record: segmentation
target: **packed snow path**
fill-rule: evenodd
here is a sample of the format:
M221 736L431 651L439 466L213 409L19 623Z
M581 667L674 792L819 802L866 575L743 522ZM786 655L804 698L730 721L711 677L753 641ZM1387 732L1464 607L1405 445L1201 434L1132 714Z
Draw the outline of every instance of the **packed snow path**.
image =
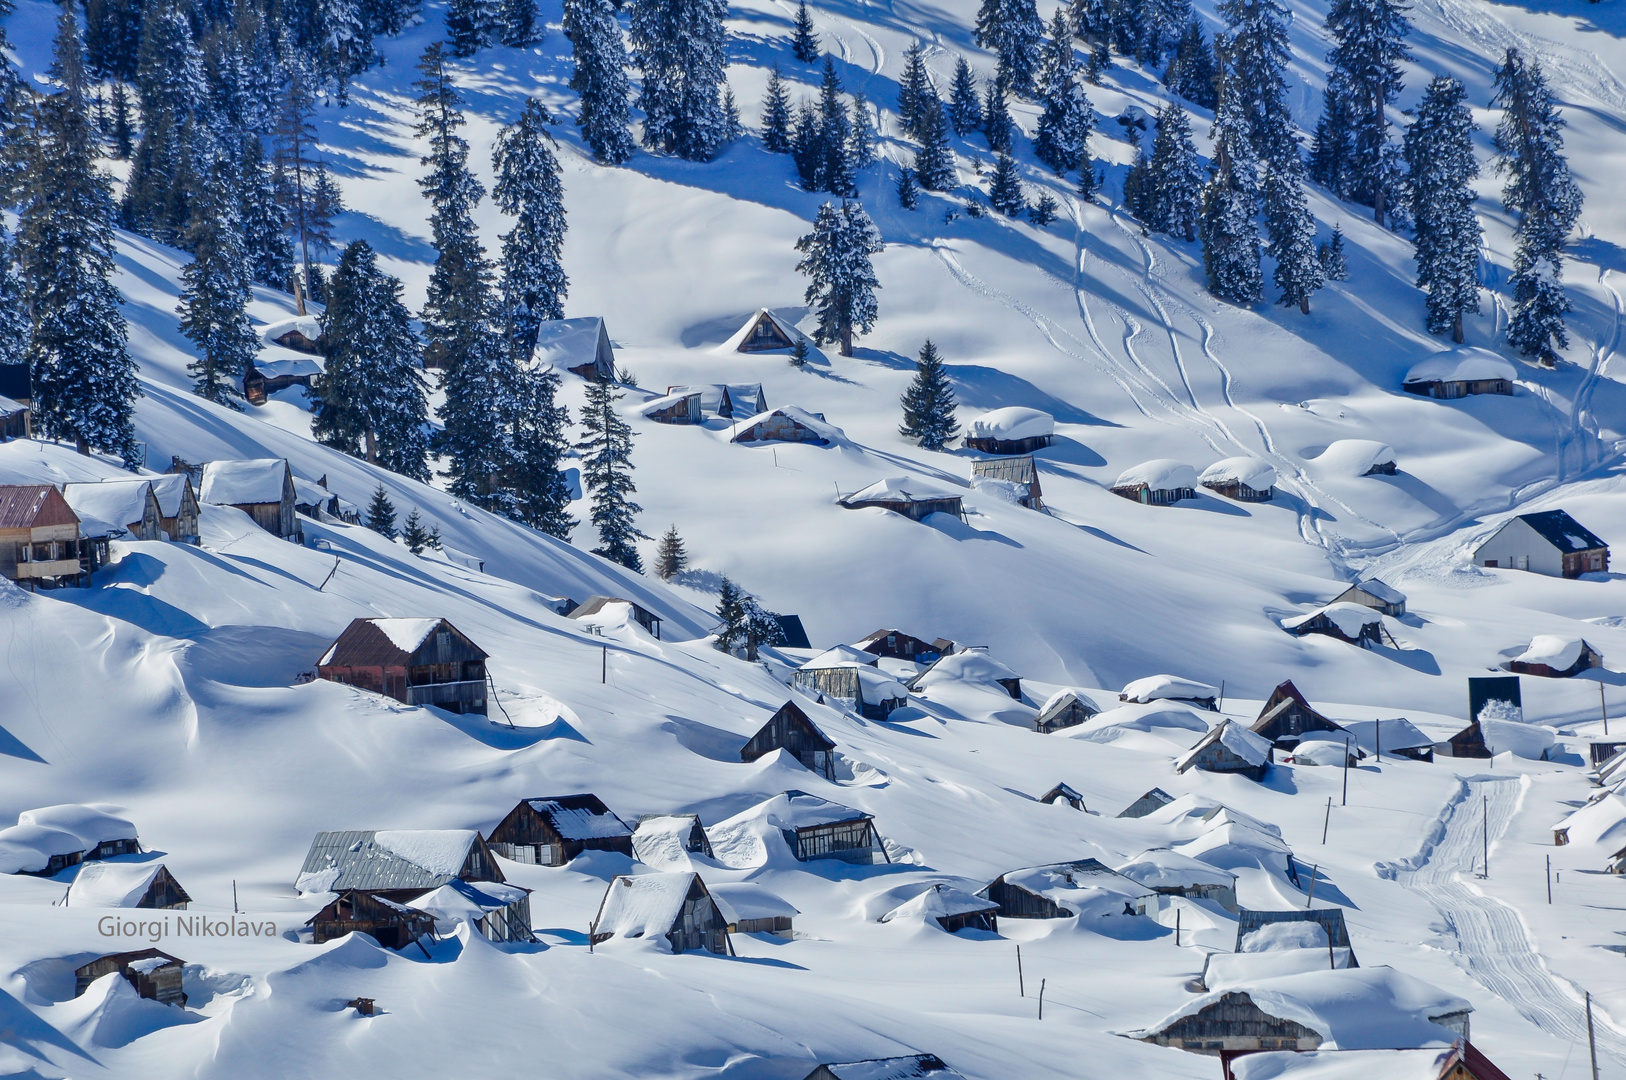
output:
M1521 785L1516 777L1465 780L1460 796L1446 806L1431 843L1426 844L1415 868L1400 864L1379 871L1392 873L1396 881L1437 906L1457 942L1458 959L1472 977L1544 1031L1574 1047L1576 1060L1585 1061L1587 1035L1582 992L1552 975L1534 947L1515 908L1479 893L1468 882L1482 871L1488 817L1488 840L1493 846L1505 830L1521 802ZM1613 1062L1612 1072L1626 1068L1626 1043L1594 1007L1595 1032L1600 1063Z

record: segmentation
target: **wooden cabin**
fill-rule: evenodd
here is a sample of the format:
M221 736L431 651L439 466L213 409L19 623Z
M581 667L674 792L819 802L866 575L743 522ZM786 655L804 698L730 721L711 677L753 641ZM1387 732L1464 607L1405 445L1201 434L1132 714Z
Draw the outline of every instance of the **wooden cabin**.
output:
M1274 468L1264 461L1249 454L1224 459L1205 469L1199 476L1199 482L1202 486L1228 498L1244 502L1267 502L1273 500L1276 475Z
M854 493L839 498L839 505L848 509L880 508L919 521L932 514L943 513L964 520L963 500L961 496L933 485L904 478L890 478L875 483Z
M840 1063L822 1063L802 1080L918 1080L964 1080L963 1075L948 1066L938 1057L929 1053Z
M0 847L35 851L41 865L19 864L15 872L43 876L52 876L71 865L142 853L135 825L126 819L79 804L58 804L19 813L17 825L0 831Z
M8 396L0 394L0 442L32 437L31 422L31 407ZM23 365L0 365L1 366L25 366Z
M0 575L27 588L88 584L94 563L78 517L60 491L48 485L0 485Z
M1383 634L1382 613L1364 605L1346 602L1329 604L1312 613L1284 620L1282 626L1290 632L1300 637L1312 634L1324 635L1363 648L1370 648L1381 644Z
M1199 476L1191 466L1168 459L1154 459L1124 471L1110 488L1112 494L1146 505L1170 505L1183 500L1195 499Z
M1622 749L1626 747L1626 738L1594 738L1589 742L1588 755L1589 763L1595 769L1603 765Z
M1121 875L1094 858L1049 864L1010 871L997 877L977 893L998 905L998 915L1007 918L1034 919L1070 918L1090 911L1100 914L1140 915L1146 913L1148 900L1155 896L1151 891Z
M185 1006L188 1000L183 988L184 961L155 948L104 955L75 969L75 997L83 995L93 982L105 975L116 972L134 987L139 997L156 1001L162 1004Z
M320 343L322 336L322 325L320 319L309 316L298 316L270 324L265 329L261 337L268 342L306 355L320 355L322 351Z
M1493 756L1485 741L1484 734L1479 721L1475 719L1444 743L1435 745L1436 752L1445 752L1447 756L1465 758L1489 758Z
M895 629L879 629L854 643L855 648L878 657L906 660L916 663L931 663L955 651L954 642L939 637L929 642Z
M819 798L793 789L770 800L765 806L769 819L777 823L796 860L832 859L865 865L890 862L871 816L864 812Z
M200 544L199 504L189 475L169 473L148 478L159 508L159 527L164 536L172 542L196 545Z
M793 684L818 698L821 704L830 699L843 708L850 709L866 719L885 720L896 710L907 705L908 693L904 685L873 666L856 663L843 663L825 667L805 666L792 673Z
M453 933L458 923L463 923L488 940L498 942L534 943L536 939L531 929L530 890L510 883L472 882L457 879L410 900L407 906L433 916L437 932Z
M285 459L254 459L208 462L203 465L198 500L212 504L232 506L248 514L262 528L276 536L297 543L302 542L302 530L295 511L295 489L290 468Z
M487 675L485 662L488 655L445 619L431 618L354 619L318 662L317 677L379 693L408 705L434 706L456 713L487 714Z
M648 401L640 410L640 414L645 418L657 423L679 425L699 424L703 422L700 392L694 391L674 393Z
M752 762L775 750L783 749L810 770L832 782L835 778L834 769L835 745L794 701L787 701L751 738L740 751L741 761Z
M1565 637L1558 635L1537 635L1525 652L1507 662L1506 669L1517 674L1554 678L1568 678L1585 670L1603 667L1603 659L1599 651L1583 639Z
M632 856L634 830L608 808L595 794L581 793L572 795L530 798L521 801L488 833L487 842L495 852L515 862L554 866L564 865L586 850L610 851Z
M999 904L985 897L972 895L940 881L931 885L921 893L883 915L880 920L884 923L914 917L928 918L936 922L945 932L953 934L968 929L998 934Z
M1044 508L1041 486L1034 456L1027 454L1010 457L975 459L971 462L971 474L973 481L980 479L994 480L1017 485L1023 492L1019 500L1021 506L1039 511Z
M699 815L692 813L640 815L635 824L631 843L634 859L652 865L680 852L713 857L713 850Z
M1323 1040L1320 1033L1293 1020L1271 1015L1257 1005L1245 990L1233 990L1214 995L1215 999L1190 1015L1179 1017L1167 1025L1140 1037L1142 1041L1156 1045L1178 1047L1189 1052L1222 1057L1226 1076L1230 1080L1229 1060L1240 1054L1268 1050L1312 1051L1319 1047Z
M349 830L321 832L315 836L294 886L301 893L343 892L352 889L383 896L398 903L407 903L413 898L455 880L502 882L506 881L490 848L475 830L443 829L439 830Z
M1038 799L1039 802L1052 805L1059 801L1064 802L1076 810L1082 811L1086 810L1083 796L1065 783L1059 783Z
M729 339L733 351L744 353L772 352L792 349L802 336L788 320L783 320L768 308L762 308L747 320L746 324Z
M1475 550L1472 558L1475 565L1488 568L1509 568L1574 579L1588 572L1607 572L1609 565L1609 550L1606 543L1561 509L1517 516L1507 521Z
M755 882L730 882L709 886L714 901L728 921L728 933L766 933L788 939L794 938L794 917L801 913L794 906Z
M994 455L1008 456L1031 454L1050 445L1054 438L1054 416L1037 409L1019 406L1011 406L990 411L972 420L967 427L963 442L967 448Z
M67 893L66 905L72 907L105 907L184 910L192 899L161 862L136 862L94 861L82 864Z
M1174 801L1174 797L1161 789L1154 787L1133 802L1116 816L1133 819L1144 817L1150 814Z
M645 630L659 641L661 637L661 618L648 609L625 598L594 595L571 611L567 617L576 620L600 614L606 605L622 603L630 605L632 618Z
M1434 354L1411 368L1403 379L1402 388L1405 393L1445 400L1453 400L1480 394L1512 395L1517 377L1517 370L1512 362L1487 349L1465 346Z
M128 480L110 480L94 483L67 483L62 488L63 496L80 519L82 531L88 535L144 541L156 541L164 538L161 526L162 515L150 481L143 479Z
M752 444L764 442L800 443L818 446L828 446L839 436L838 430L825 422L823 414L812 413L794 406L782 406L766 412L749 416L733 435L731 441L740 444Z
M744 420L769 410L761 383L742 384L696 384L667 386L667 396L699 394L699 407L702 417L709 415L728 420ZM823 414L813 414L822 419Z
M263 355L246 363L242 378L244 398L252 405L260 406L266 403L270 395L297 385L309 391L325 372L325 362L314 357L280 358L267 358ZM309 343L313 348L309 351L315 351L315 342L310 342L297 329L285 336Z
M1344 730L1340 725L1322 715L1311 706L1290 680L1286 680L1277 686L1250 728L1252 732L1270 741L1276 749L1291 750L1305 733L1315 731L1340 732Z
M1046 701L1035 720L1036 731L1045 734L1084 723L1099 713L1099 709L1076 691L1069 689L1058 692Z
M1331 947L1341 949L1352 949L1342 907L1318 909L1257 910L1241 909L1238 914L1238 925L1234 951L1243 953L1246 939L1261 928L1279 923L1310 922L1319 925L1326 935ZM1350 966L1356 966L1352 954Z
M1159 848L1146 851L1118 868L1118 873L1159 895L1213 901L1232 913L1239 910L1236 894L1237 874L1168 848Z
M1175 760L1177 772L1183 773L1193 768L1209 772L1241 774L1255 781L1262 781L1271 763L1272 743L1231 720L1225 720L1210 731L1190 750Z
M615 356L604 320L599 317L581 317L568 319L544 320L539 324L533 357L536 362L562 369L590 381L611 382L615 380Z
M1406 615L1406 596L1377 578L1365 578L1351 586L1331 600L1328 604L1345 603L1354 603L1366 606L1392 617L1400 617Z
M321 944L354 932L368 934L382 947L400 950L435 932L435 916L391 899L383 892L354 889L345 889L305 924L312 930L312 943Z
M681 872L616 876L610 881L591 927L590 940L595 946L616 937L627 939L663 937L673 953L700 950L722 955L730 954L727 920L697 873Z

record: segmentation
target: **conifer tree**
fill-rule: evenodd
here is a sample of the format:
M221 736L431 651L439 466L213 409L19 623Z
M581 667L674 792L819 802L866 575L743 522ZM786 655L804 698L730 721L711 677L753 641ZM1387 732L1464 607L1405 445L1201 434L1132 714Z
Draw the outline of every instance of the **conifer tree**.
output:
M346 247L330 282L328 301L322 320L326 370L320 385L312 426L314 436L324 444L412 478L427 481L428 428L424 381L419 371L420 345L401 295L401 282L378 268L374 250L359 239Z
M110 138L112 145L112 156L117 160L128 160L133 153L135 136L134 129L132 125L129 99L123 83L115 83L111 92L111 102L112 114Z
M805 99L798 105L791 131L791 155L803 189L809 191L819 191L823 184L823 172L826 159L822 139L822 126L819 114Z
M525 47L540 41L543 36L543 29L537 18L536 0L501 0L498 10L498 37L503 45L511 47Z
M982 118L982 108L975 77L967 61L962 55L957 61L952 83L949 107L949 115L953 130L956 135L964 137L980 129Z
M718 605L715 613L720 621L714 646L719 651L730 653L744 646L747 615L744 605L744 593L724 574L719 590Z
M990 182L989 201L994 209L1007 216L1018 216L1026 209L1026 202L1015 162L1008 154L1000 154Z
M1461 81L1438 75L1430 84L1417 111L1416 122L1406 131L1403 141L1408 166L1408 200L1415 225L1415 259L1418 268L1417 285L1427 293L1428 331L1437 334L1450 330L1457 345L1466 342L1462 316L1480 311L1478 268L1482 247L1482 230L1473 208L1477 197L1471 183L1480 174L1473 153L1472 134L1476 127L1465 101L1466 93Z
M1114 3L1110 0L1071 0L1069 16L1075 35L1088 44L1108 46L1114 36Z
M939 451L960 429L955 416L957 404L954 391L941 357L934 343L928 339L920 350L915 377L902 396L903 422L899 429L900 434L928 450Z
M1387 212L1401 196L1393 149L1389 141L1386 110L1403 86L1399 64L1411 57L1403 41L1411 30L1404 5L1397 0L1332 0L1326 18L1327 34L1338 43L1327 56L1335 77L1329 79L1329 89L1335 86L1350 120L1349 184L1355 199L1374 208L1374 220L1380 225L1387 224Z
M1264 170L1262 189L1269 253L1276 262L1274 281L1282 291L1279 303L1285 306L1297 306L1304 315L1310 313L1310 296L1326 283L1316 247L1315 221L1309 211L1304 191L1302 160L1298 154L1295 137L1293 151Z
M810 357L810 351L806 339L799 335L789 354L788 361L792 366L800 370L804 368Z
M984 102L982 131L990 149L997 154L1009 154L1013 147L1013 133L1014 125L1007 107L1007 86L999 76L987 83Z
M1201 228L1208 290L1216 297L1245 307L1258 302L1261 292L1260 243L1256 221L1259 184L1257 163L1249 137L1248 115L1237 85L1241 78L1229 70L1221 76L1216 117L1211 133L1214 145L1210 180L1204 189Z
M437 551L443 550L443 545L442 538L438 523L432 523L429 530L428 545L429 549Z
M850 104L849 135L846 149L849 162L849 171L854 175L875 162L877 153L877 133L867 99L860 93L854 95Z
M775 614L764 608L756 598L744 594L741 602L744 614L745 656L746 661L755 662L758 658L758 649L764 645L779 645L784 643L784 631Z
M723 88L722 110L723 124L722 145L726 147L739 139L745 131L736 98L731 86L725 82Z
M924 113L923 124L924 131L920 147L915 153L912 168L915 180L923 190L944 191L954 186L957 181L954 156L947 139L947 122L942 105L934 98Z
M1059 76L1055 84L1044 91L1043 107L1034 142L1035 155L1051 167L1059 175L1063 175L1076 166L1093 130L1094 108L1076 81L1072 70L1068 70Z
M1503 110L1495 135L1497 172L1507 178L1503 192L1503 207L1517 215L1513 286L1514 307L1507 330L1508 340L1521 352L1547 366L1555 366L1559 350L1569 345L1564 319L1571 307L1560 283L1563 251L1582 207L1582 196L1563 154L1563 119L1555 108L1541 68L1510 47L1496 76L1496 94L1491 104Z
M1191 241L1195 240L1201 214L1202 166L1194 144L1188 119L1183 108L1171 101L1158 112L1149 172L1149 210L1146 220L1150 228Z
M977 44L998 53L997 80L1014 93L1025 96L1032 94L1039 61L1039 48L1045 28L1038 15L1034 0L983 0L976 19L975 40Z
M634 0L631 19L632 60L644 73L638 104L644 110L643 145L662 150L689 160L711 160L726 144L726 123L721 100L727 37L723 21L727 13L727 0Z
M501 288L506 336L516 362L527 362L532 355L541 321L564 318L563 300L568 291L568 279L562 266L562 246L567 227L560 167L552 148L554 140L548 129L553 119L538 98L526 102L518 120L500 132L492 154L496 179L492 196L500 211L517 219L513 229L502 237Z
M495 0L449 0L446 13L447 38L453 55L462 58L470 57L491 44L498 23L497 6Z
M688 558L684 543L674 523L661 537L655 560L654 571L663 580L669 581L687 567Z
M260 349L246 310L251 294L249 263L243 244L242 226L236 203L232 171L223 160L217 163L209 182L198 195L186 243L194 253L193 261L181 270L182 287L178 308L181 333L194 344L197 356L187 368L194 378L194 393L216 403L234 408L239 392L237 384Z
M140 392L135 367L126 350L126 327L119 293L112 281L114 270L113 202L109 181L97 166L98 144L90 115L89 83L75 14L66 10L58 18L51 75L59 90L36 102L31 167L26 175L18 221L17 249L30 320L28 356L32 370L34 422L43 438L72 440L81 453L97 450L118 455L130 466L137 464L132 411Z
M1292 56L1287 35L1288 10L1280 0L1221 0L1216 9L1227 22L1231 33L1223 48L1236 99L1247 122L1248 138L1256 158L1268 164L1298 150L1293 143L1293 123L1286 101L1285 68Z
M573 48L574 70L569 84L581 97L576 121L597 161L609 165L620 165L631 158L636 149L630 130L626 49L610 0L565 0L563 29Z
M919 188L916 182L914 168L904 167L900 169L896 186L896 192L900 206L907 210L914 210L918 207Z
M1326 281L1342 281L1347 279L1348 271L1343 236L1340 227L1335 225L1330 240L1318 246L1318 257L1321 263Z
M136 83L141 114L141 136L135 152L121 210L125 227L168 244L183 243L188 214L187 201L190 193L200 186L194 173L201 155L205 164L212 159L211 147L199 145L208 133L200 129L199 116L207 96L201 56L193 37L184 0L163 0L145 14Z
M577 522L568 512L572 496L559 466L570 447L566 432L569 422L568 408L556 402L559 378L549 366L537 364L522 368L518 373L518 388L512 422L514 463L510 476L515 492L517 518L532 527L567 542Z
M816 309L818 324L813 337L818 344L839 343L841 356L851 356L854 333L869 333L879 314L874 291L880 287L869 256L883 250L879 232L860 204L843 202L839 208L827 202L822 206L815 221L813 231L799 239L795 248L805 254L796 269L811 279L804 301Z
M397 539L396 521L397 517L396 510L384 486L380 483L373 493L367 511L366 526L389 540Z
M849 152L851 132L847 109L840 95L841 85L832 60L828 55L825 60L820 99L820 126L818 139L822 160L819 167L819 182L817 188L845 197L857 196L856 182Z
M135 79L142 32L143 5L137 0L87 0L84 6L85 18L85 45L89 73L99 79L110 79L119 82L130 82Z
M1125 174L1122 203L1124 210L1150 228L1153 201L1151 160L1143 143L1138 138L1135 159Z
M1341 199L1353 199L1355 190L1354 185L1355 170L1354 124L1349 109L1349 95L1341 86L1341 73L1334 72L1329 77L1323 96L1323 109L1314 132L1309 165L1309 177Z
M1052 195L1047 191L1042 191L1038 199L1028 207L1029 220L1037 227L1042 228L1054 221L1058 210L1058 204Z
M789 153L791 149L790 127L791 123L791 109L788 92L783 81L779 67L776 63L771 69L762 107L763 128L762 141L764 149L774 153Z
M420 511L415 506L406 519L401 534L401 538L413 555L421 555L430 542L430 534L423 527Z
M305 300L312 269L311 250L313 244L320 248L323 242L324 226L315 197L316 159L314 155L316 141L312 115L315 100L314 73L298 54L288 51L283 58L287 79L281 98L275 135L275 160L280 183L279 194L296 241L301 273L293 279L298 314L306 314Z
M1086 143L1080 154L1078 166L1079 176L1076 193L1079 198L1090 202L1100 190L1100 177L1096 170L1093 158Z
M918 140L922 138L921 118L929 96L935 102L937 95L931 83L924 59L925 51L923 43L918 39L906 50L904 71L900 78L897 107L899 123L905 134Z
M337 104L346 105L349 78L365 70L375 56L371 35L366 19L357 0L319 0L317 6L320 28L320 44L317 55L319 72L324 85L333 89Z
M27 297L17 264L17 247L7 232L4 223L0 221L0 365L19 365L28 363L30 330L27 308Z
M1177 50L1182 37L1191 24L1193 16L1190 0L1141 0L1133 18L1124 21L1133 32L1133 56L1145 67L1154 69L1169 52Z
M802 63L809 64L816 62L820 54L819 38L805 0L799 0L798 9L795 17L792 44L794 57Z
M1216 73L1213 50L1205 36L1200 22L1193 17L1185 26L1162 78L1166 86L1185 100L1204 108L1212 109L1215 104L1214 86Z
M632 430L614 407L622 397L609 383L595 381L589 384L579 421L584 438L575 445L582 458L582 478L592 498L590 519L598 532L601 545L593 552L638 572L642 571L641 559L635 545L636 539L649 539L636 526L636 516L642 508L628 499L636 490L631 475Z
M285 208L279 198L274 174L265 158L260 136L253 134L243 136L237 168L239 201L238 205L245 251L251 278L261 284L281 289L288 285L293 265L293 251L288 235L289 223Z

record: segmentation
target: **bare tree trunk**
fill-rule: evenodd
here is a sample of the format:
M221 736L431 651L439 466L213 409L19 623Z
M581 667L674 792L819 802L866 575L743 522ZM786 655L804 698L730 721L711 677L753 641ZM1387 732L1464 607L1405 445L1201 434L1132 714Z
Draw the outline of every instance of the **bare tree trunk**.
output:
M841 327L840 334L840 344L839 351L841 356L850 358L853 354L852 337L852 330L850 325L845 324Z
M1453 329L1453 342L1460 345L1465 343L1465 336L1462 313L1458 312L1454 318Z
M1307 315L1311 313L1310 297L1307 292L1300 300L1299 306L1301 313Z

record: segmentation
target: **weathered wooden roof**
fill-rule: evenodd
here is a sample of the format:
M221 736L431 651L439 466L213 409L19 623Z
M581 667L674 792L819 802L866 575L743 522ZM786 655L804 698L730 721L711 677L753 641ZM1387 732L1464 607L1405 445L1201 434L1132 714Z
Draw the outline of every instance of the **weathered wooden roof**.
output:
M0 529L37 528L55 525L79 524L79 519L62 495L54 486L46 485L0 485Z
M371 890L434 889L458 877L472 849L481 842L475 830L354 830L323 832L316 834L295 885L299 892L339 892L350 889Z
M456 636L462 644L483 659L488 655L444 618L413 618L354 619L318 662L319 666L358 667L391 666L407 666L436 630L443 628Z
M608 808L595 794L580 793L562 796L528 798L524 801L550 824L559 835L567 840L590 840L633 835L634 830Z

